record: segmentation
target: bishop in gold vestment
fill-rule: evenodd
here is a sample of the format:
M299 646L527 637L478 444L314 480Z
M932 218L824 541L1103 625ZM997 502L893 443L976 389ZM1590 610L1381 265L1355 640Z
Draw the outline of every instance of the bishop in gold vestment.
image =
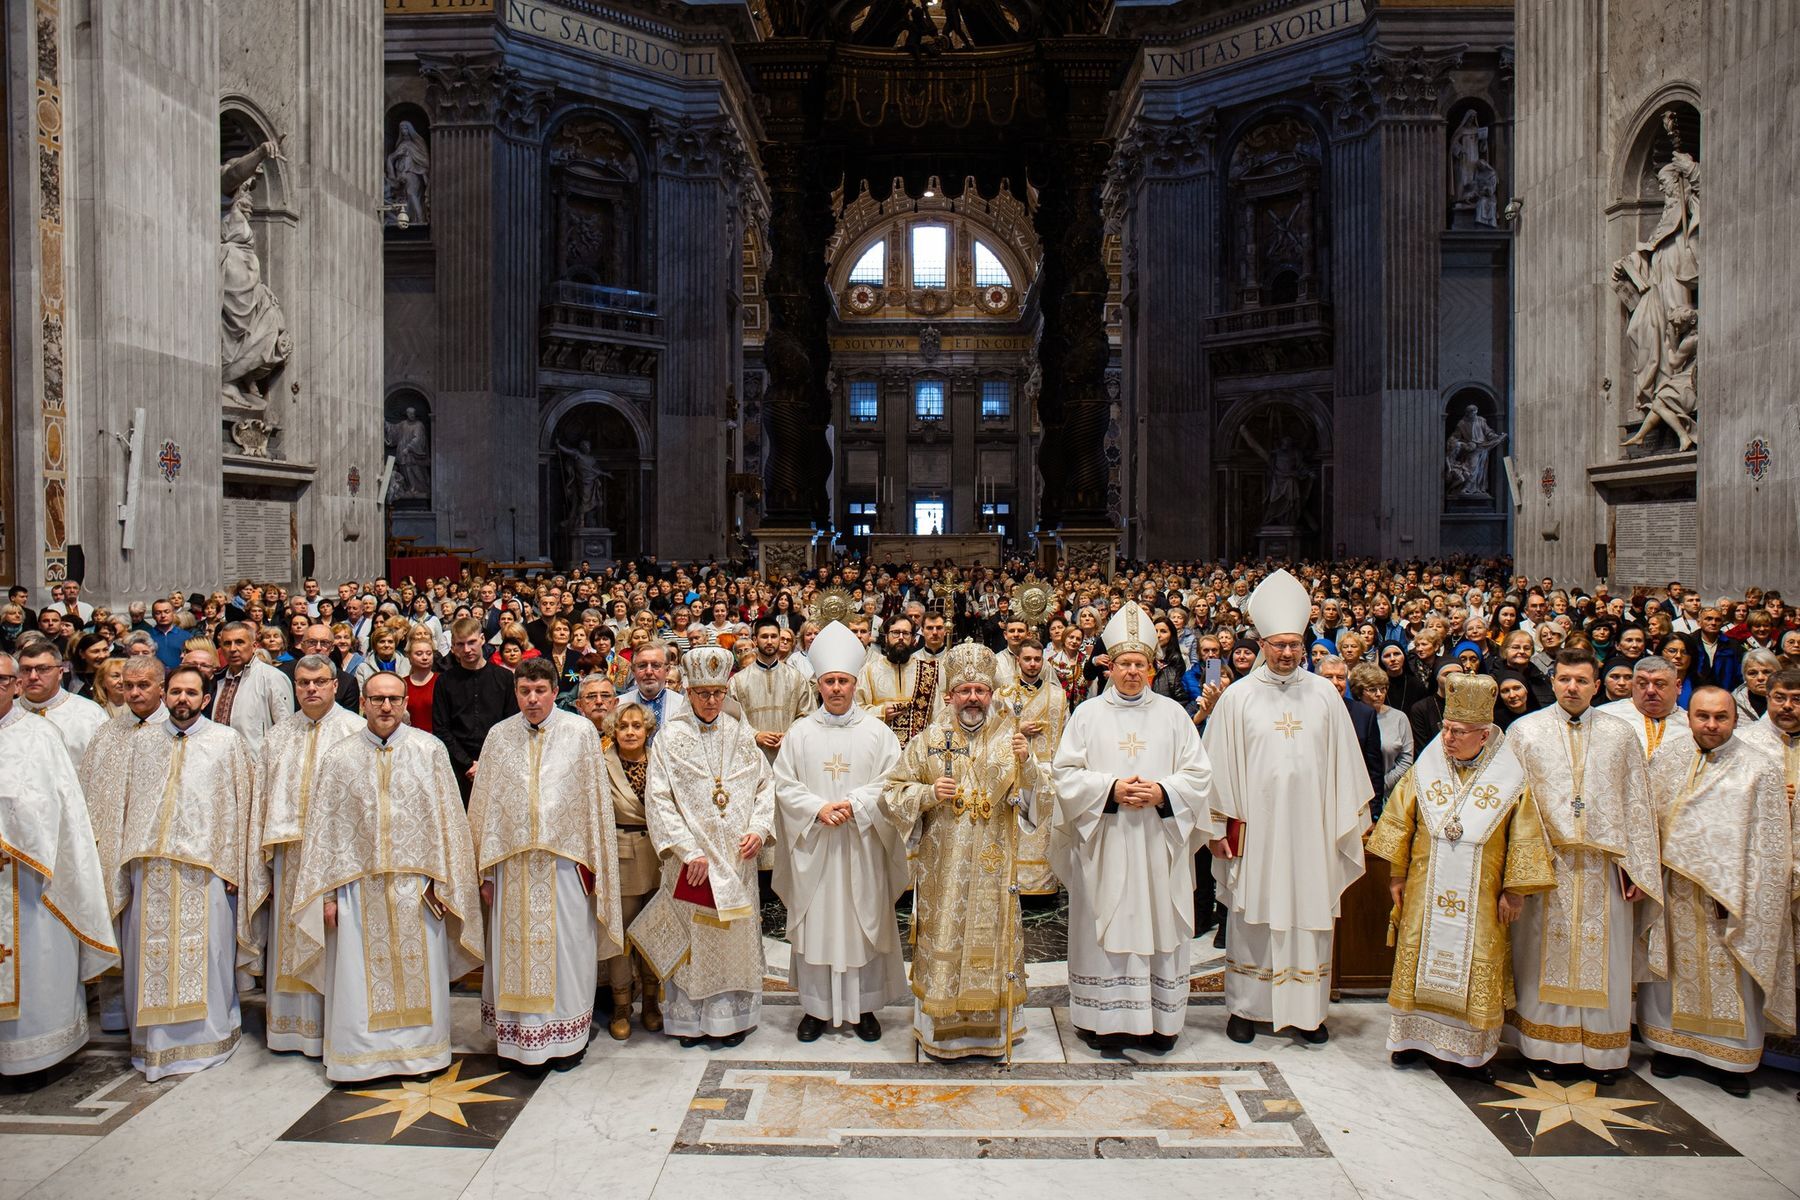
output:
M1421 1053L1480 1072L1499 1046L1505 1010L1515 1003L1507 925L1522 911L1523 897L1553 889L1556 881L1544 828L1520 763L1491 721L1496 685L1490 676L1452 675L1443 735L1429 743L1392 793L1367 847L1392 864L1392 889L1400 896L1392 928L1397 944L1389 1002L1392 1013L1387 1047L1401 1064Z
M984 647L968 642L954 647L944 659L945 681L952 700L939 719L912 740L891 774L881 801L883 812L903 830L919 829L911 985L915 1000L915 1036L925 1051L938 1058L1005 1055L1024 1033L1021 1009L1027 996L1018 888L1013 876L1021 823L1034 827L1044 816L1041 794L1047 781L1007 706L992 704L993 654Z

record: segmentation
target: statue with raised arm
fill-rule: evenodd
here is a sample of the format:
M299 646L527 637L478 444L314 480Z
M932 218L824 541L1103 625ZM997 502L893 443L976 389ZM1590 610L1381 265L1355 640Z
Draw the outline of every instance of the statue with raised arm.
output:
M272 156L273 143L265 143L256 151L224 166L221 179L240 178L222 223L219 262L221 282L221 401L230 407L260 410L265 406L262 384L288 360L294 350L281 305L264 281L250 221L256 168L241 172L240 165L255 155Z
M1642 415L1638 429L1623 445L1640 445L1657 425L1665 425L1675 434L1680 451L1694 446L1697 406L1694 357L1697 344L1698 270L1698 229L1700 221L1700 169L1696 159L1682 149L1674 112L1663 113L1663 125L1673 144L1670 159L1656 174L1664 205L1651 234L1613 264L1609 281L1628 312L1625 334L1630 350L1633 400Z
M1460 421L1447 440L1444 473L1447 496L1454 499L1491 499L1489 488L1491 452L1507 440L1507 435L1498 433L1489 426L1475 405L1467 405Z
M412 225L426 225L429 220L429 195L430 153L424 140L412 121L401 121L393 150L386 157L384 168L385 201L388 205L402 204ZM388 225L397 223L398 213L388 213L385 218Z
M1266 450L1246 426L1240 431L1244 441L1268 468L1262 523L1263 527L1294 527L1300 524L1311 483L1311 475L1305 464L1296 439L1291 435L1283 433L1278 436L1273 451Z
M581 528L598 528L604 525L605 503L604 484L611 474L600 467L589 440L581 439L574 448L557 440L556 445L562 460L569 516L575 526Z
M391 495L397 499L429 499L431 490L431 467L428 431L415 406L408 405L400 421L384 422L386 435L395 464Z

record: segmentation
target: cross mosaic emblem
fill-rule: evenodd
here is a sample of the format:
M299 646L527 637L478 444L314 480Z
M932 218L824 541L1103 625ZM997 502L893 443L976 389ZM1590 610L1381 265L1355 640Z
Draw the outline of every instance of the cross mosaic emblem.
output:
M179 475L182 467L182 458L179 447L176 443L166 439L161 445L158 460L160 473L166 482L173 483Z
M359 493L361 480L360 471L354 466L349 469L347 476L347 484L350 494L355 495Z
M1467 912L1467 902L1459 898L1458 890L1452 889L1436 897L1435 906L1447 916L1456 916Z
M1758 436L1746 444L1743 454L1744 469L1754 483L1761 483L1769 472L1773 459L1773 454L1768 439Z
M840 780L843 775L849 773L850 765L844 761L841 755L834 754L832 758L823 763L821 768L833 777L834 782Z
M1146 744L1133 733L1118 743L1119 749L1130 757L1135 758L1139 752Z
M1540 479L1540 489L1543 495L1547 498L1551 497L1557 487L1557 476L1553 467L1545 467Z
M1281 719L1275 723L1274 728L1283 734L1286 738L1291 740L1296 732L1303 729L1303 724L1290 713L1284 712Z

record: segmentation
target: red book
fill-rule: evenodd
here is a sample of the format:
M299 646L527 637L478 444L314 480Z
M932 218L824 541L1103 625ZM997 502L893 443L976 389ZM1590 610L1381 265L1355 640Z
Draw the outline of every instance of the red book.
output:
M594 894L596 879L594 872L584 865L576 863L578 876L585 894L590 896Z
M1233 858L1241 857L1243 851L1244 823L1241 819L1233 818L1228 818L1225 840Z
M716 902L710 882L710 877L697 885L689 885L684 867L679 875L673 893L674 899L716 911Z

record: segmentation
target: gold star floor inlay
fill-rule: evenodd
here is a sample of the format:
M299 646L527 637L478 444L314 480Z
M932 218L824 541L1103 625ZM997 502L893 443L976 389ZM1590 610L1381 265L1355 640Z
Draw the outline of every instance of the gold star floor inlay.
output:
M1601 1098L1597 1093L1598 1085L1592 1081L1582 1081L1566 1086L1533 1076L1531 1086L1502 1081L1496 1085L1517 1095L1518 1099L1483 1102L1485 1107L1513 1109L1538 1113L1534 1136L1539 1137L1566 1124L1573 1122L1614 1146L1618 1144L1608 1124L1655 1133L1666 1132L1658 1127L1625 1114L1622 1110L1653 1105L1654 1101Z
M463 1063L459 1061L452 1064L445 1073L426 1081L406 1081L396 1087L368 1090L353 1090L349 1094L382 1101L366 1110L341 1119L346 1122L396 1113L396 1121L390 1137L401 1133L427 1115L436 1115L465 1128L469 1125L462 1112L462 1105L510 1101L508 1096L481 1092L478 1088L506 1076L504 1071L467 1080L459 1080Z

